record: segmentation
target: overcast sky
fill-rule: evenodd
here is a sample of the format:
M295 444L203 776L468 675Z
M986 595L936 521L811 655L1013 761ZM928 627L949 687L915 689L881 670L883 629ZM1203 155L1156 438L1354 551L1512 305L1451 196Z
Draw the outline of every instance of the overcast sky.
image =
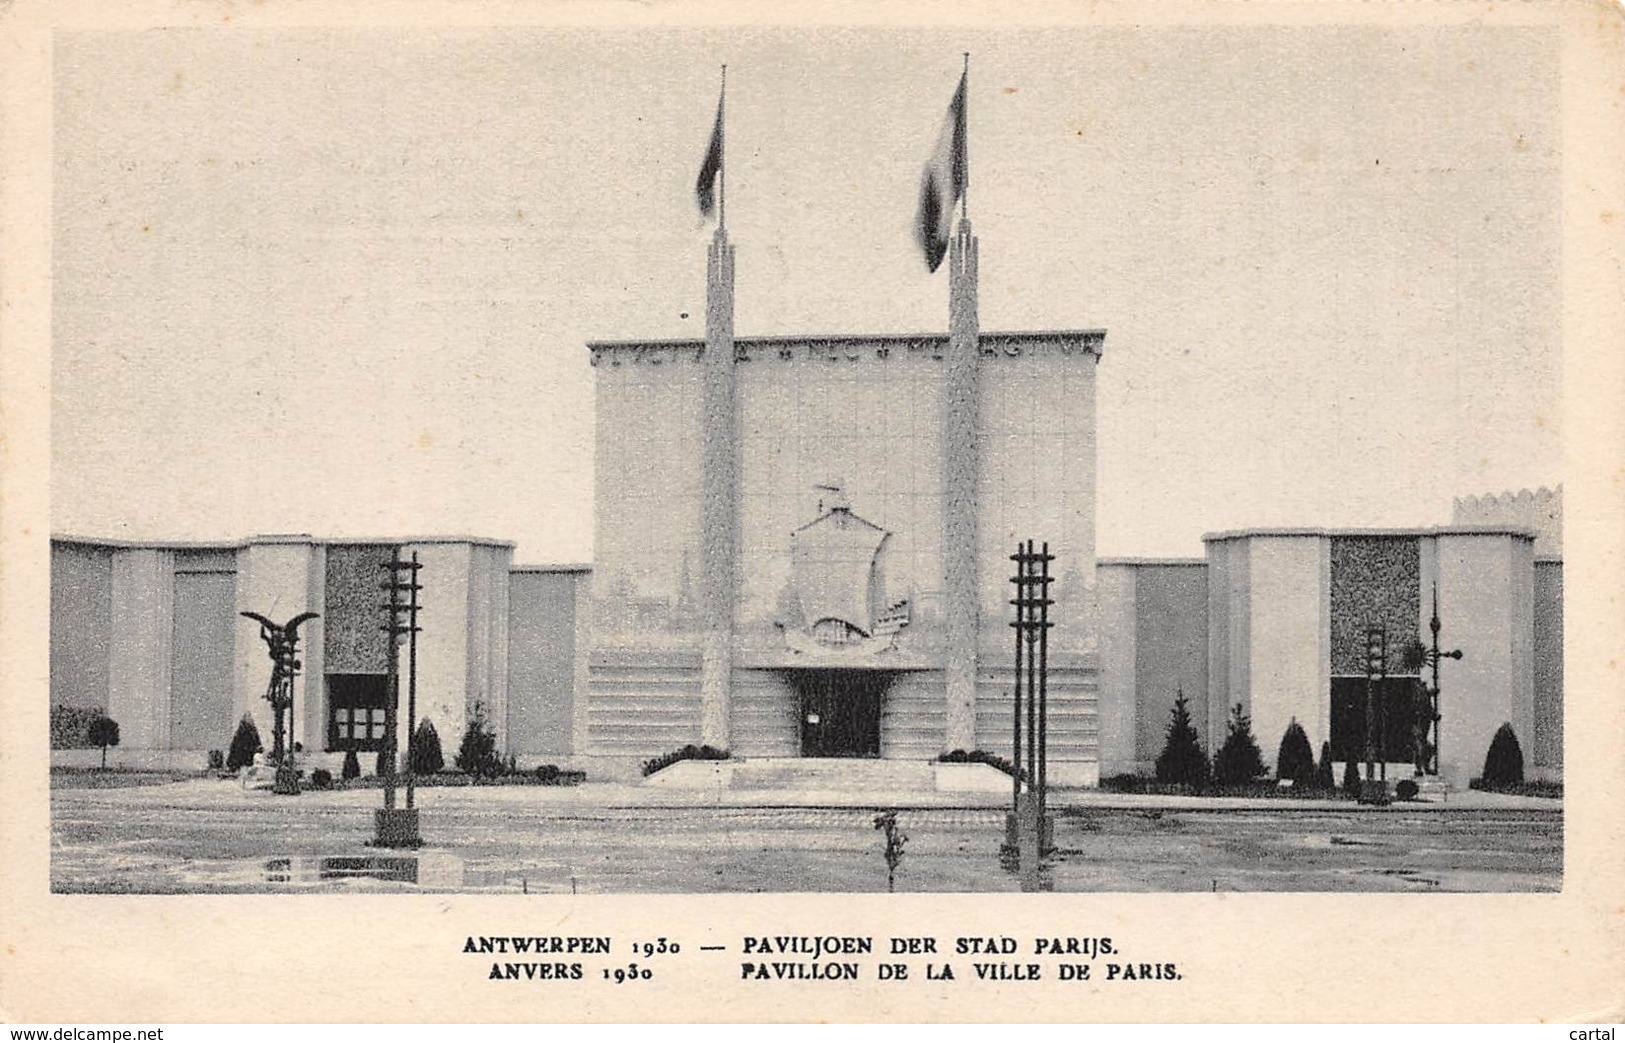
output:
M702 335L705 242L691 192L716 103L718 64L729 62L728 218L736 249L739 334L944 331L947 271L927 275L909 233L919 172L970 49L971 215L981 242L983 329L1106 327L1099 381L1099 551L1104 555L1199 555L1201 532L1256 525L1398 525L1448 522L1451 497L1561 481L1558 38L1544 29L1469 29L1097 29L999 34L937 31L490 32L166 31L57 38L52 524L56 532L139 539L234 539L265 531L347 536L465 533L516 540L520 561L590 561L593 445L588 339Z

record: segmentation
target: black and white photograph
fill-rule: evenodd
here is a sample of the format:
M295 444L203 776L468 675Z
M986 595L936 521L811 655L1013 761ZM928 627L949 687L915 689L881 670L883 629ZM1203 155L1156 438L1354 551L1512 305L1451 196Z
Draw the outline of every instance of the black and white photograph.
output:
M9 636L36 649L5 692L37 806L38 899L80 910L261 910L430 908L389 902L490 899L502 913L450 927L473 978L618 975L627 932L557 924L579 900L687 910L847 896L871 909L1022 909L1054 932L944 924L899 948L886 929L783 927L670 935L671 960L713 956L727 979L866 979L905 951L920 990L1072 973L1179 988L1190 964L1085 930L1075 911L1134 894L1259 920L1263 894L1461 932L1480 902L1618 902L1617 877L1596 879L1598 801L1619 779L1619 679L1592 669L1621 613L1576 611L1619 575L1617 509L1618 431L1589 430L1576 361L1617 341L1617 315L1581 311L1606 262L1576 250L1576 183L1617 202L1618 171L1582 170L1580 54L1612 54L1579 6L1383 11L1307 3L1140 19L1131 6L1001 18L948 8L914 19L737 8L599 12L538 3L430 24L215 7L53 26L39 99L43 343L31 363L40 508L8 522L8 562L27 556L39 581L8 602ZM516 965L497 929L571 945L565 964ZM1390 926L1361 944L1404 949L1406 931Z

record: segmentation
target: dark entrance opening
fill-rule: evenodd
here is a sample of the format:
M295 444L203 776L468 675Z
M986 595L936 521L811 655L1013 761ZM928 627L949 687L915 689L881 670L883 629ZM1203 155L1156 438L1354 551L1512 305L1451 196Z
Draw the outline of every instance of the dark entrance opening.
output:
M1371 682L1371 712L1375 718L1371 725L1375 760L1390 763L1403 763L1414 760L1420 725L1425 723L1425 714L1418 713L1421 696L1419 680L1414 676L1390 676ZM1334 760L1363 762L1366 757L1367 729L1367 683L1366 678L1341 676L1331 678L1331 704L1330 741Z
M330 674L326 676L329 707L327 750L332 751L374 751L382 748L385 728L385 716L389 690L387 675L357 674Z
M880 716L882 699L892 677L887 671L848 669L810 669L789 671L789 677L798 694L800 714L801 755L805 757L878 757L880 753Z

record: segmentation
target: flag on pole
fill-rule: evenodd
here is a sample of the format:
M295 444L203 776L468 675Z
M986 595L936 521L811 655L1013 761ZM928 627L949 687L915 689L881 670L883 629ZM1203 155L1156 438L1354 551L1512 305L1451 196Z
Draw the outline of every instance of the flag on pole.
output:
M710 140L696 183L696 198L702 217L710 217L717 204L717 182L723 166L725 88L720 96Z
M965 193L968 183L966 112L967 70L961 77L934 150L922 173L915 237L922 249L929 271L936 271L947 251L954 206Z

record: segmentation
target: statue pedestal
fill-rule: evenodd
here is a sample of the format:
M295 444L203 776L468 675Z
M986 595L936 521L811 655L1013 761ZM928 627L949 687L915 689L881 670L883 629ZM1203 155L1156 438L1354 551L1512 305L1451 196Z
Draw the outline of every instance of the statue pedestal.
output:
M415 808L395 808L391 809L376 809L375 814L375 836L371 846L391 848L417 848L423 844L419 830L419 810Z
M1054 818L1048 814L1040 816L1037 796L1025 793L1017 797L1016 812L1006 815L1006 837L1002 855L1013 860L1013 864L1019 874L1021 890L1025 892L1049 891L1054 888L1049 868L1044 862L1044 856L1054 850L1053 837Z
M297 795L301 792L301 788L297 771L291 764L285 762L280 764L276 770L272 789L273 793L283 795Z
M1358 802L1362 804L1380 805L1388 805L1392 800L1387 780L1379 779L1375 780L1367 779L1362 782L1359 793Z

